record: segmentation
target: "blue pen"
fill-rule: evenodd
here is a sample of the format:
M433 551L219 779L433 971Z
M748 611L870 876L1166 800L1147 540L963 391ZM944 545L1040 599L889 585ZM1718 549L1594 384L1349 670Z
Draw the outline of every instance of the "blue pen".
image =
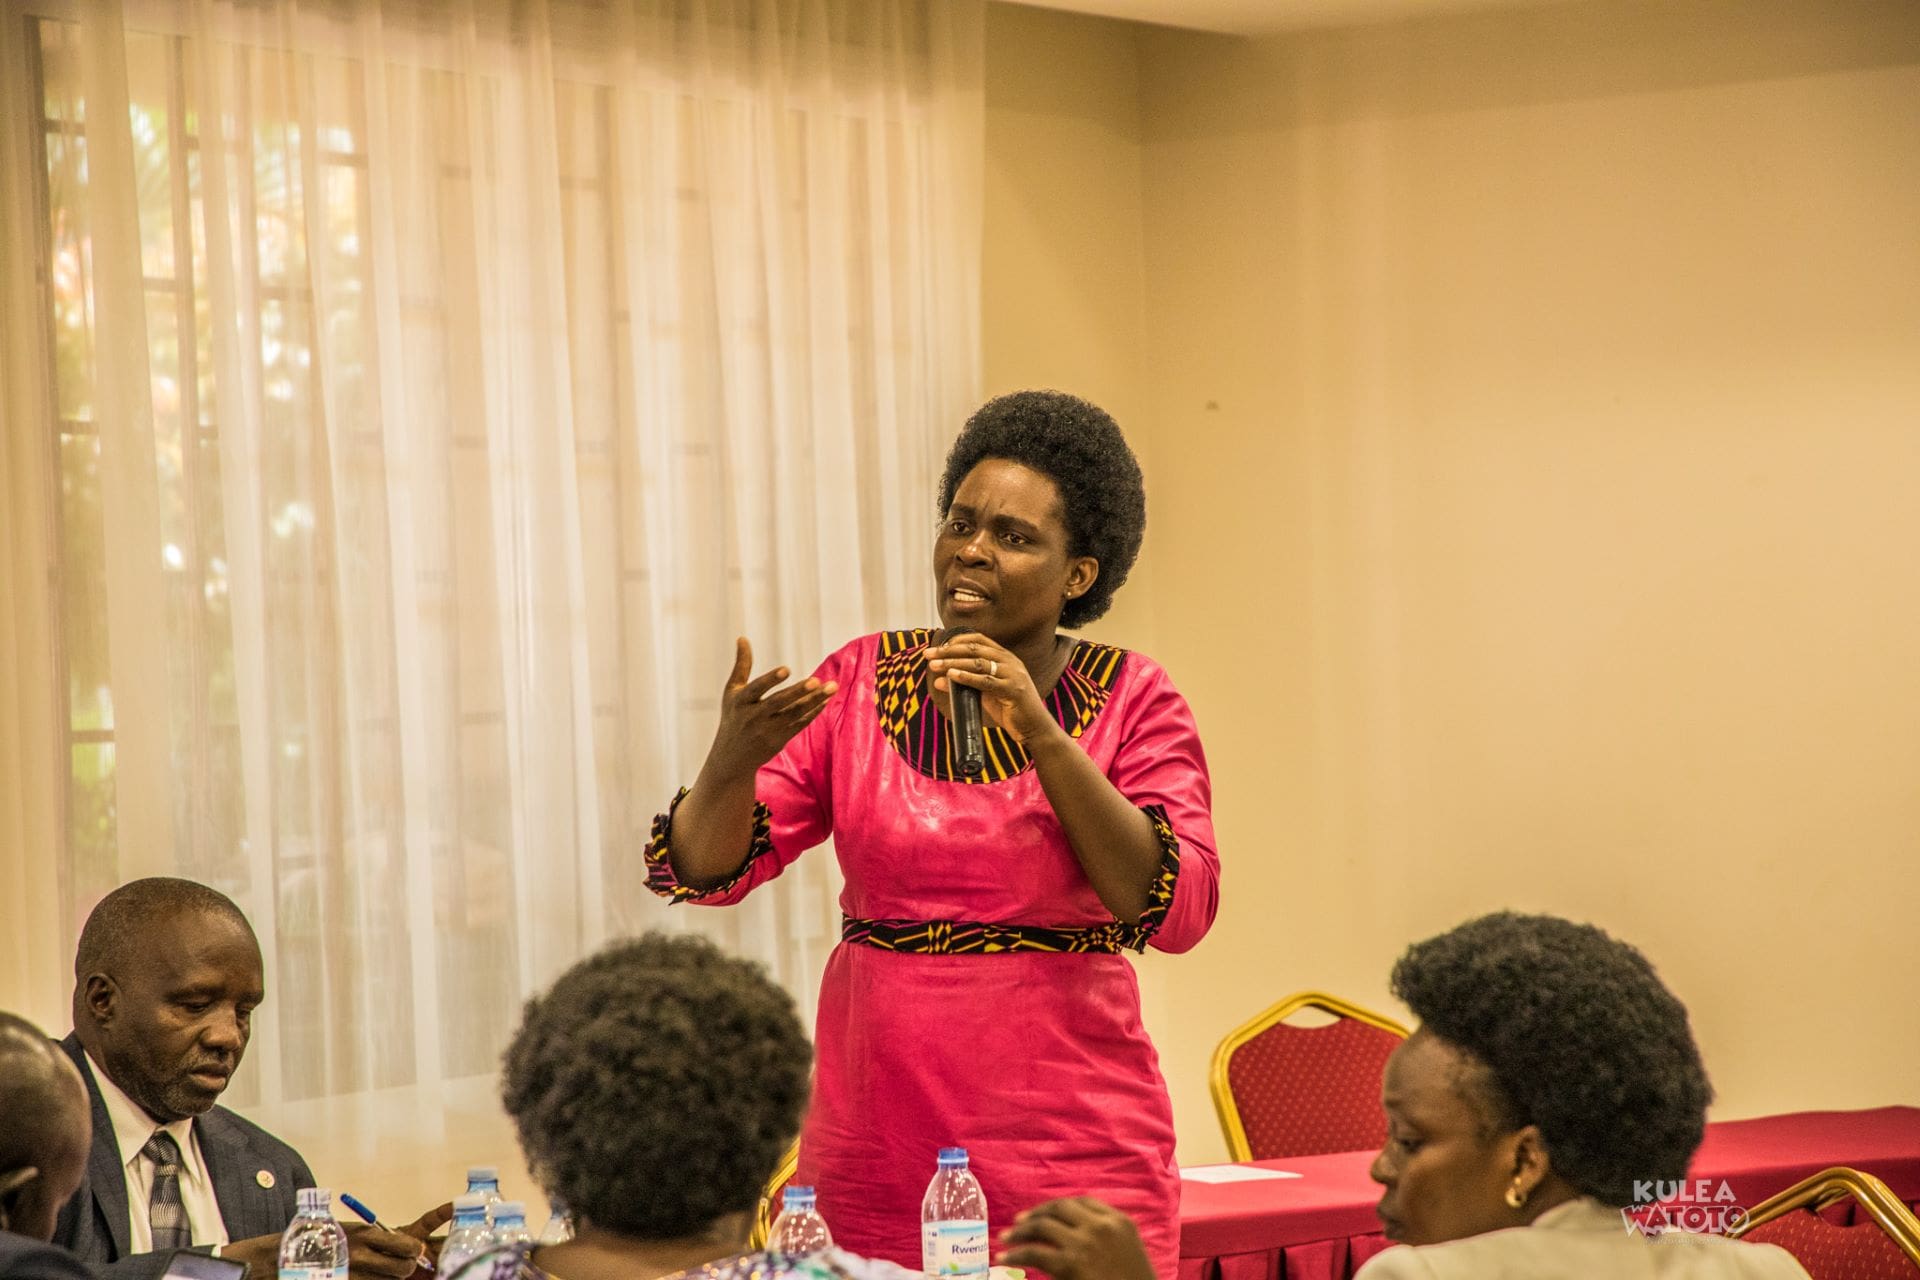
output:
M366 1222L390 1233L398 1234L378 1220L377 1215L364 1203L349 1193L339 1192L337 1198ZM424 1251L417 1263L417 1269L431 1271L435 1269L431 1258Z

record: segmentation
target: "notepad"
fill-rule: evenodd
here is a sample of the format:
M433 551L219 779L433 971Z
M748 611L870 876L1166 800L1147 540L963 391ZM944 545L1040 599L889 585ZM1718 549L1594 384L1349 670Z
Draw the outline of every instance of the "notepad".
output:
M1181 1170L1182 1179L1204 1183L1229 1183L1301 1178L1299 1173L1247 1165L1228 1164L1222 1165L1188 1167Z

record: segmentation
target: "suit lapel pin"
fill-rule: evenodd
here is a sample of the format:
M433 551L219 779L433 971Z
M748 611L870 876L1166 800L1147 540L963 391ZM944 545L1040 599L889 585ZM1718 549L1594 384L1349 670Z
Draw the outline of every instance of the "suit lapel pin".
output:
M276 1183L275 1175L269 1170L261 1169L255 1175L256 1182L262 1189L272 1189Z

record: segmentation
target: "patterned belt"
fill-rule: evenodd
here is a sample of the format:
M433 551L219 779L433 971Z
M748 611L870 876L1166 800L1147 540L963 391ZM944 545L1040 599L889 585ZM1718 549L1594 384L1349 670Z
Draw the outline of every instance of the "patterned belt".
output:
M1143 950L1149 930L1115 921L1093 927L1049 927L958 921L878 920L843 917L842 940L886 950L922 954L995 954L1024 952L1116 954L1125 949Z

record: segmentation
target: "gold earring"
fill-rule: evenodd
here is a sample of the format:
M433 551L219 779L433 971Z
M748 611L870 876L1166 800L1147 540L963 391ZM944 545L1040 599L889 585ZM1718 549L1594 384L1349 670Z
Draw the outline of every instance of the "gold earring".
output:
M1518 1210L1524 1207L1527 1197L1516 1182L1507 1189L1504 1196L1505 1202L1510 1208Z

